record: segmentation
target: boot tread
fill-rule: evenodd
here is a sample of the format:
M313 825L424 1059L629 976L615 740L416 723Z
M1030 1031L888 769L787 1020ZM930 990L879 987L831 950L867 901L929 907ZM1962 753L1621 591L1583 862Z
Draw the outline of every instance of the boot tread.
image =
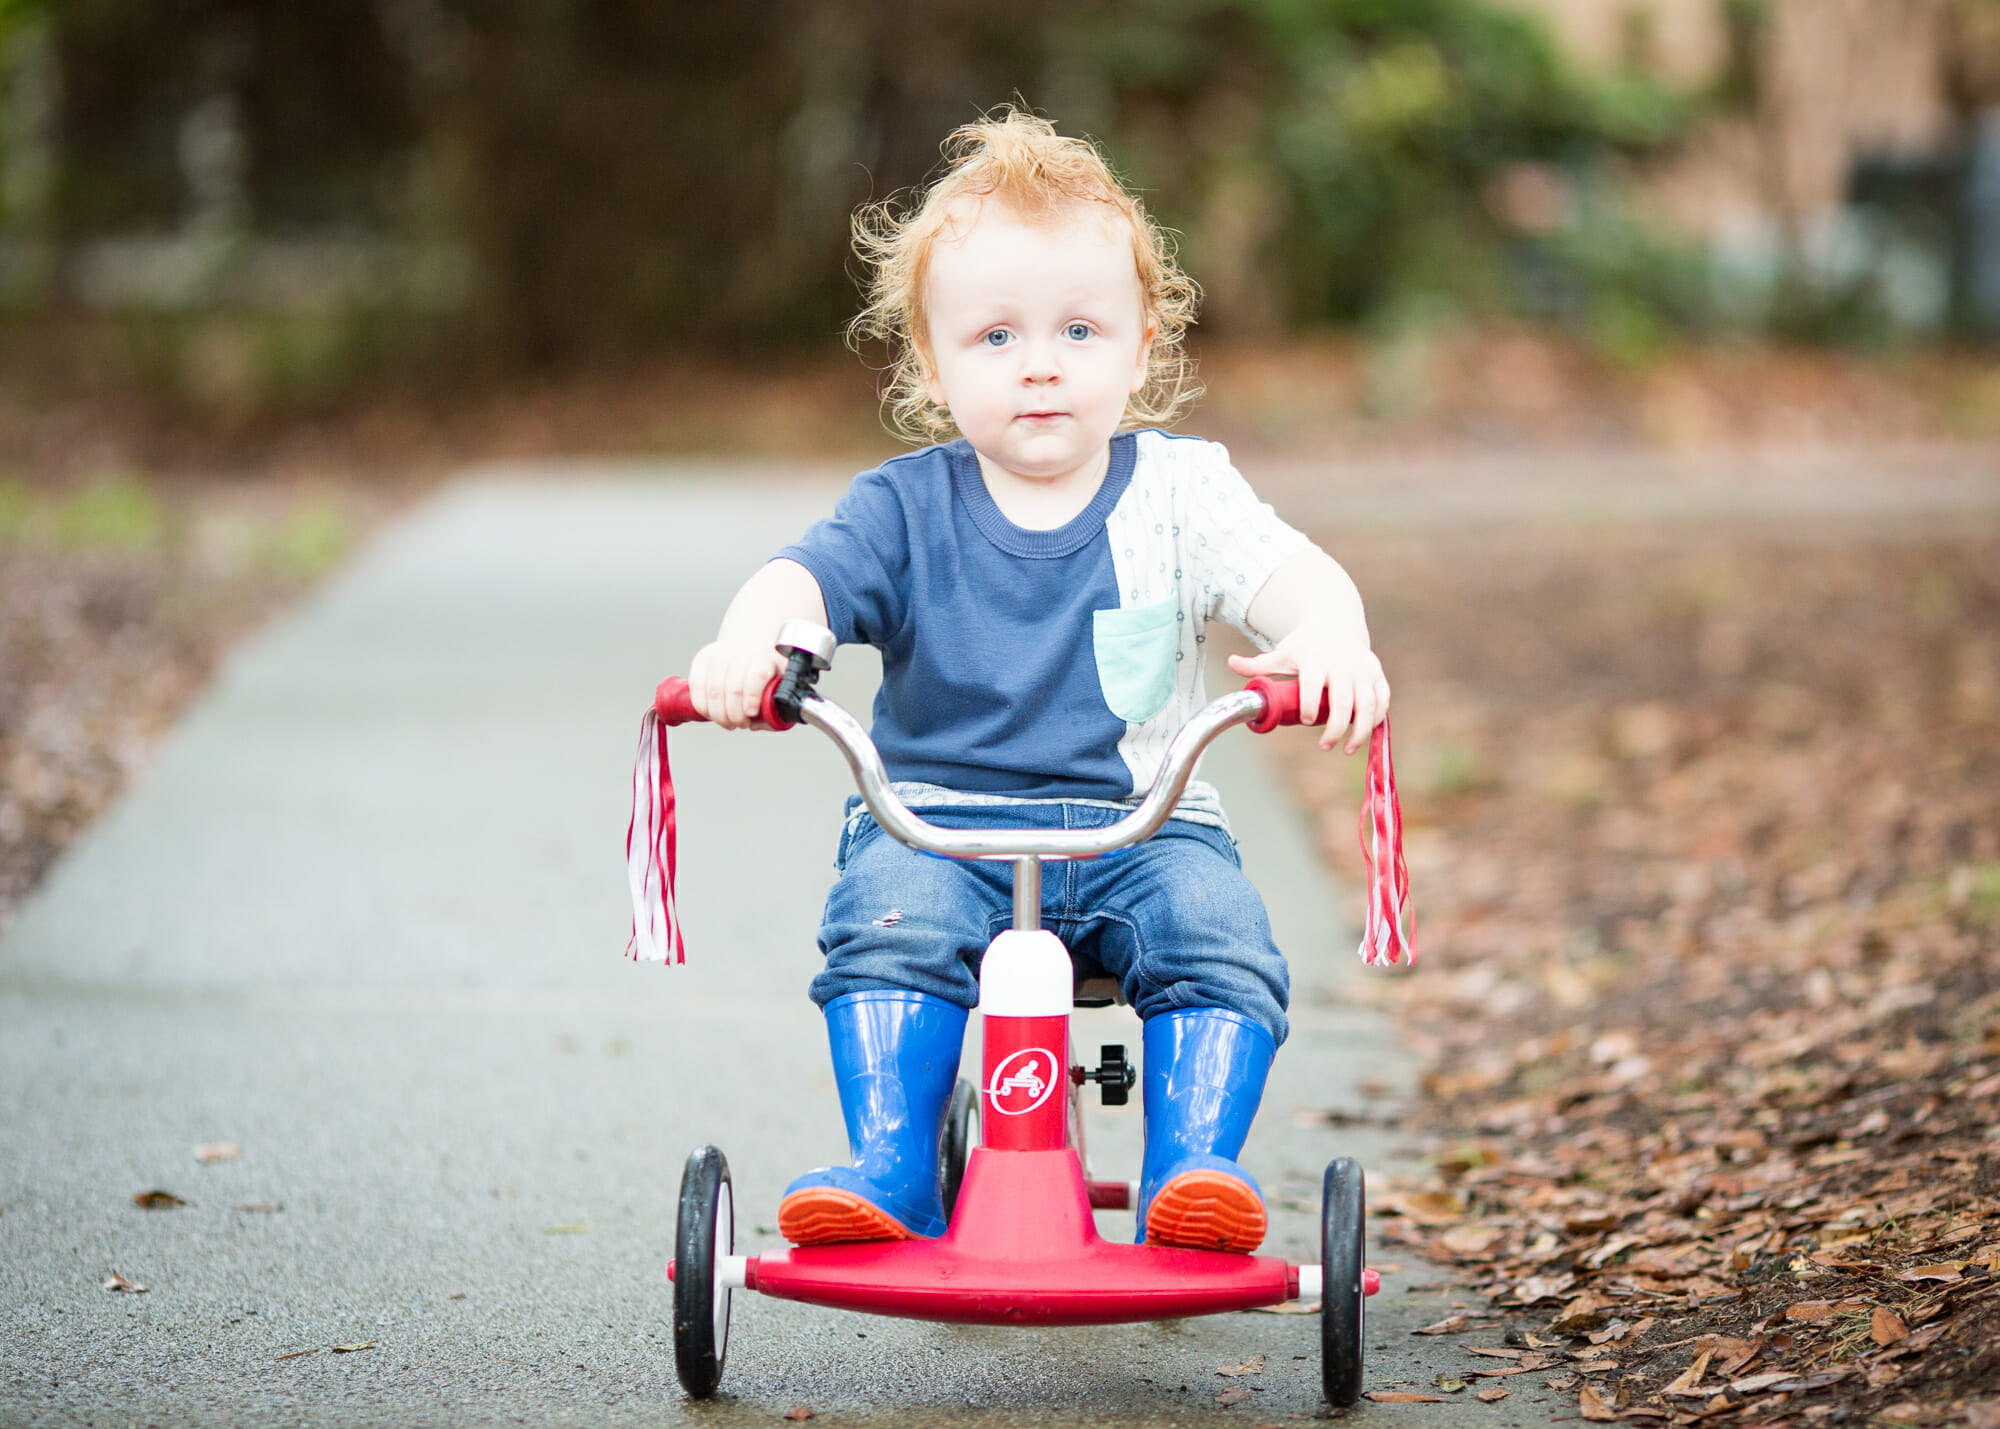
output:
M1186 1248L1249 1253L1262 1244L1267 1228L1267 1212L1257 1192L1242 1179L1214 1170L1189 1170L1173 1177L1154 1195L1147 1214L1147 1243Z
M780 1233L794 1245L804 1246L857 1242L909 1240L911 1232L884 1211L856 1193L829 1186L804 1187L787 1195L781 1203L778 1221Z

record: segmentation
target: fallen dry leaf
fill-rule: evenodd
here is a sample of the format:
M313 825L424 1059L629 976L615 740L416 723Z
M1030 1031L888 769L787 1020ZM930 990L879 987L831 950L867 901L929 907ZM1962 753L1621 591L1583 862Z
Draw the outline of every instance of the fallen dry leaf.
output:
M541 1228L541 1233L547 1235L587 1234L594 1232L594 1227L586 1223L574 1223Z
M288 1353L273 1357L277 1361L283 1361L301 1357L316 1355L322 1352L320 1346Z
M1363 1397L1371 1401L1381 1403L1443 1403L1448 1401L1441 1396L1409 1391L1393 1391L1381 1390L1364 1392Z
M1613 1302L1587 1291L1565 1304L1549 1325L1550 1330L1560 1334L1580 1334L1603 1323L1611 1312Z
M1216 1397L1215 1402L1223 1408L1228 1408L1250 1397L1250 1391L1240 1386L1232 1386L1221 1391Z
M260 1202L240 1204L238 1208L240 1212L259 1214L274 1214L282 1211L283 1207L280 1203Z
M131 1198L134 1204L148 1210L160 1210L178 1208L187 1204L184 1199L166 1190L154 1188L140 1191L133 1194Z
M2000 1399L1987 1399L1966 1402L1964 1409L1968 1429L2000 1429Z
M1297 1301L1288 1301L1275 1305L1251 1307L1251 1312L1280 1315L1318 1315L1321 1311L1321 1302L1316 1300L1311 1302Z
M1492 1386L1475 1391L1475 1397L1479 1400L1486 1403L1495 1403L1508 1397L1511 1392L1503 1387Z
M1906 1282L1925 1282L1929 1281L1948 1282L1960 1279L1968 1261L1953 1261L1918 1266L1898 1272L1895 1279Z
M198 1143L193 1149L194 1158L201 1164L210 1164L240 1158L242 1154L240 1146L231 1142Z
M1462 1315L1449 1317L1429 1325L1415 1329L1411 1333L1418 1335L1431 1336L1460 1333L1470 1328L1470 1320Z
M1260 1353L1252 1356L1240 1363L1220 1365L1215 1373L1223 1376L1234 1377L1260 1373L1266 1366L1266 1356Z
M374 1347L375 1341L365 1341L331 1346L332 1353L339 1354L351 1353L365 1350Z
M1662 1389L1660 1394L1687 1397L1707 1397L1707 1391L1696 1389L1706 1371L1715 1351L1712 1344L1700 1351L1688 1369Z
M115 1293L140 1294L147 1293L148 1287L134 1282L114 1271L102 1282L104 1290Z
M1734 1376L1759 1356L1765 1349L1766 1343L1763 1339L1743 1340L1725 1336L1716 1336L1711 1340L1709 1348L1713 1354L1722 1357L1715 1370L1718 1376L1725 1379Z
M1871 1319L1870 1339L1879 1346L1887 1346L1906 1339L1911 1335L1908 1325L1893 1311L1885 1307L1875 1307Z
M1806 1375L1792 1375L1767 1387L1771 1392L1802 1393L1826 1387L1848 1377L1849 1371L1841 1368L1834 1368Z
M1468 1379L1440 1372L1434 1378L1434 1385L1446 1394L1454 1394L1462 1392L1468 1385Z
M1787 1380L1796 1378L1790 1371L1767 1371L1760 1374L1730 1381L1728 1387L1731 1392L1738 1394L1754 1394L1768 1391Z
M1585 1384L1579 1392L1579 1411L1584 1419L1595 1422L1611 1422L1617 1419L1618 1415L1612 1404L1605 1399L1595 1387Z
M1471 1354L1513 1360L1520 1360L1525 1352L1518 1349L1499 1347L1474 1347L1466 1346L1461 1348L1466 1352Z
M800 1405L786 1411L783 1418L789 1421L801 1422L815 1418L815 1411L808 1406Z
M1914 1422L1923 1416L1923 1407L1915 1402L1906 1400L1885 1406L1879 1412L1879 1418L1904 1422Z
M1484 1254L1505 1239L1505 1231L1497 1227L1468 1225L1456 1227L1439 1237L1439 1243L1455 1254L1465 1256L1478 1256Z
M1556 1299L1575 1282L1575 1275L1564 1275L1559 1277L1530 1277L1521 1281L1513 1287L1511 1294L1524 1306L1531 1306L1543 1300Z

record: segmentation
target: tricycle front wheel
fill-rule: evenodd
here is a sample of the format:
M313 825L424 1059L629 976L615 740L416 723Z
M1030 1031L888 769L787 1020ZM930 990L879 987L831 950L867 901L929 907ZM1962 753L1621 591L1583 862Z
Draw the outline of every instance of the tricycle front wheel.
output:
M1364 1303L1364 1183L1361 1165L1349 1158L1338 1158L1327 1167L1323 1186L1321 1339L1324 1394L1331 1405L1351 1406L1360 1395L1363 1367Z
M725 1360L732 1290L723 1281L723 1259L733 1253L733 1188L726 1159L716 1147L703 1146L690 1153L681 1184L677 1221L673 1324L677 1375L685 1391L694 1398L709 1398L718 1386Z

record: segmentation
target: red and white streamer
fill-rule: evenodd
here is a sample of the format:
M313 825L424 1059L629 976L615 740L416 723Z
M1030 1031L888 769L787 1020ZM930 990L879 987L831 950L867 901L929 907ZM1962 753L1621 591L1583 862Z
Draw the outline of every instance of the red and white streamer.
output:
M666 723L650 708L643 717L633 779L633 802L627 837L628 871L633 912L632 934L626 953L635 960L677 964L686 962L675 900L676 846L675 798L668 758Z
M1361 849L1368 866L1367 901L1359 955L1366 964L1383 967L1416 960L1407 868L1403 850L1403 826L1392 761L1389 723L1386 718L1373 730L1367 773L1367 792L1358 827Z

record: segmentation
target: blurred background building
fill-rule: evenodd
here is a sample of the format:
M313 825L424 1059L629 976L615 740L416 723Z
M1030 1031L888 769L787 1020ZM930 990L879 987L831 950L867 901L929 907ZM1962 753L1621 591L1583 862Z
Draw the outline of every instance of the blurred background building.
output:
M0 357L68 380L133 379L194 396L308 399L370 378L571 365L665 350L829 344L853 307L845 234L853 206L921 181L953 125L1014 97L1101 141L1182 243L1208 294L1205 331L1243 337L1322 327L1524 318L1572 331L1617 357L1685 332L1879 344L2000 337L2000 0L1021 0L1004 7L950 0L781 0L732 6L637 0L0 0Z

